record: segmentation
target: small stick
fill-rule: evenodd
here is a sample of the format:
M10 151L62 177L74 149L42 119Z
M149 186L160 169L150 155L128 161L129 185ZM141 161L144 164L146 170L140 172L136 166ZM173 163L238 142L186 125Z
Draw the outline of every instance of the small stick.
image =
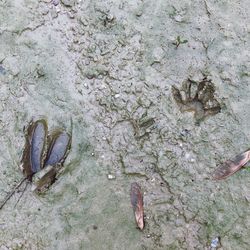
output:
M29 183L30 182L26 182L26 183L25 187L17 201L14 207L14 209L22 197L27 188L27 187Z
M5 198L3 202L2 202L0 206L0 211L7 202L14 194L19 187L23 184L26 179L27 181L27 177L24 177L14 188Z

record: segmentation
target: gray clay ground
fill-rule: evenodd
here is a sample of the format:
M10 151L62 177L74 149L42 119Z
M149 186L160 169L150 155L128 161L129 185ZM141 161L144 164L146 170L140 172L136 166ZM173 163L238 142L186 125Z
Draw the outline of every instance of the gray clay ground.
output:
M23 177L18 167L24 143L23 127L34 117L46 116L50 129L59 126L69 129L71 117L73 121L73 145L63 171L54 185L44 194L39 196L32 193L29 186L18 204L14 207L20 195L16 194L0 212L0 249L57 249L86 250L117 249L121 250L158 249L209 249L212 239L220 237L219 249L234 250L249 249L250 241L249 229L250 225L250 171L242 170L225 181L215 182L210 180L210 175L219 163L248 148L250 143L250 0L221 1L215 0L186 0L180 1L158 0L56 0L0 0L0 7L0 174L0 199ZM188 79L192 80L191 92L195 93L198 83L205 77L210 80L215 91L214 97L219 103L221 112L205 117L195 114L204 111L200 102L191 102L196 112L185 112L173 97L173 84L183 94L183 83ZM136 228L129 196L130 184L135 181L140 184L144 192L145 214L145 228L142 232ZM108 173L116 178L111 180L107 178ZM207 95L205 89L200 95Z

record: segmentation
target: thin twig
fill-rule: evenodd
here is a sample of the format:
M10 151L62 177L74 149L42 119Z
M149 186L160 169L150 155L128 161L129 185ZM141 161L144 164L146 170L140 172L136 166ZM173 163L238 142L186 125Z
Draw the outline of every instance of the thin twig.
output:
M27 187L29 183L27 180L25 187L17 201L14 207L14 209L22 197L27 188Z
M0 211L6 203L14 194L18 188L22 185L25 180L27 180L27 177L24 177L14 188L5 198L3 202L2 202L0 206Z

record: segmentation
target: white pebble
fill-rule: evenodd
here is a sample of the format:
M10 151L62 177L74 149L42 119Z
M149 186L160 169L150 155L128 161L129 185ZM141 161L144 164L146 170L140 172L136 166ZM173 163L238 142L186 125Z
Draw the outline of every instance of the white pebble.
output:
M110 181L111 180L116 178L115 175L109 174L108 173L107 177Z

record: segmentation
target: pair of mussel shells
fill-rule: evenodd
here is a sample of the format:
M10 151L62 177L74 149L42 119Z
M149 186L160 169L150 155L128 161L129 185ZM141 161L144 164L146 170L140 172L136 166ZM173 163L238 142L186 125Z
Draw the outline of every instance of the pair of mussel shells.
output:
M27 126L25 137L26 137L26 141L21 162L21 168L26 178L33 183L32 191L42 191L49 187L55 180L58 171L64 162L71 146L71 134L68 133L60 129L54 130L50 135L48 132L48 128L47 123L45 119L39 119L41 120L31 121L28 127Z

